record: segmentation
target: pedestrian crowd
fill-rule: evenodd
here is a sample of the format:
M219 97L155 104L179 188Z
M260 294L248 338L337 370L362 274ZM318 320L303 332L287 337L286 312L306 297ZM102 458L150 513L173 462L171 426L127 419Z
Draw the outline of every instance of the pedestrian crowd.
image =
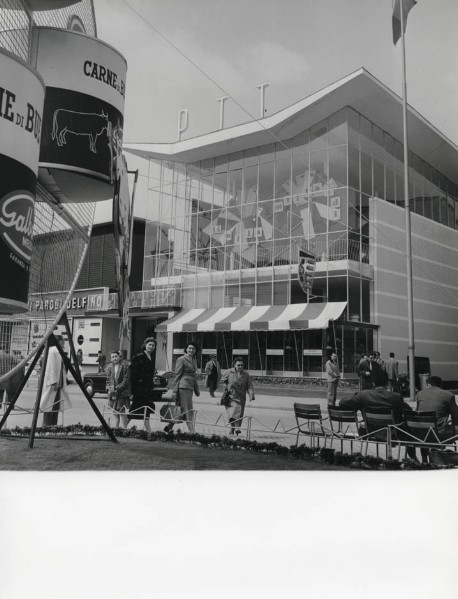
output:
M114 425L127 427L130 420L143 420L146 431L151 432L150 417L155 412L154 393L156 339L148 336L130 363L122 359L121 353L117 350L111 352L110 361L107 366L105 356L100 350L97 360L100 368L107 373L106 387L108 394L108 402L113 411ZM394 354L390 352L388 360L384 360L378 351L363 352L355 366L360 380L359 391L352 396L340 399L338 406L363 413L367 410L375 408L389 408L393 416L394 424L402 428L404 413L413 409L405 400L399 385L400 379L399 366ZM205 386L213 398L219 385L224 388L219 402L225 408L228 418L230 435L240 435L247 397L252 402L255 398L252 378L245 368L244 357L236 356L231 368L223 374L215 352L205 364ZM198 345L192 341L186 344L183 355L177 359L172 391L175 417L161 418L167 422L164 432L170 432L177 422L185 422L190 433L194 433L194 420L193 397L200 395L197 361ZM458 410L453 393L443 389L443 380L436 376L428 376L425 387L416 394L418 413L434 413L437 421L436 434L439 440L451 439L458 430ZM66 374L62 358L56 347L50 347L45 370L43 390L40 401L44 426L56 425L59 411L71 406L67 388ZM327 382L327 402L329 407L336 406L338 385L341 377L337 354L332 351L325 367ZM421 446L422 461L428 462L429 450ZM406 449L411 459L416 459L415 448L411 446ZM63 349L65 343L63 338L57 334L56 340Z
M108 365L103 351L98 352L97 360L99 371L106 373L106 389L108 393L108 405L113 411L113 420L115 428L121 424L125 429L131 420L143 420L146 432L151 432L150 416L155 413L154 392L156 338L148 337L143 342L140 352L133 356L130 363L123 359L119 350L112 350ZM251 376L244 368L244 360L241 356L234 359L232 368L222 375L216 353L212 353L204 368L206 376L204 386L208 388L211 397L216 397L215 392L220 383L226 387L220 401L227 413L230 427L229 435L240 435L247 395L252 402L255 398ZM185 346L184 355L179 357L176 363L172 392L172 402L177 407L179 415L176 419L164 418L168 423L163 430L170 433L177 421L186 423L190 433L194 433L194 419L193 396L199 397L197 358L198 345L192 341ZM44 388L40 401L40 406L43 412L43 426L56 425L59 412L71 406L68 394L66 372L62 358L56 347L51 347L44 375ZM66 341L59 334L56 339L63 349ZM81 358L78 354L77 358L79 363Z

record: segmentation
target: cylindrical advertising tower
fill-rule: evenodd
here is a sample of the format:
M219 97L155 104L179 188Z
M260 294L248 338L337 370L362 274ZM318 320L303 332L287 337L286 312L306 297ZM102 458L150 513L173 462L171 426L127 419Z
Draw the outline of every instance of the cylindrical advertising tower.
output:
M40 157L40 177L45 181L50 177L61 193L59 199L65 202L84 202L110 199L113 195L116 159L121 153L126 72L127 64L123 56L113 48L97 39L72 31L43 27L34 28L32 39L32 64L43 77L46 87Z
M0 314L10 314L24 312L28 310L28 294L30 267L32 256L32 242L34 219L34 208L45 88L42 79L22 60L0 48L0 230Z

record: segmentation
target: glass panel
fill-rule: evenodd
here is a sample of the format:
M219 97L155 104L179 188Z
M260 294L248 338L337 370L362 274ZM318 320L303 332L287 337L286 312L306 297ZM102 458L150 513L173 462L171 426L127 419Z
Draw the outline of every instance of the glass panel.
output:
M242 189L242 168L237 170L229 171L228 176L228 196L229 206L237 205L241 205Z
M385 137L384 132L377 126L373 125L373 151L374 157L378 158L383 164L385 160Z
M444 193L442 192L441 191L440 198L440 222L445 225L448 225L448 212L447 199Z
M432 217L434 221L439 222L440 222L440 199L439 194L437 189L434 189L434 192L432 204L433 213Z
M366 154L361 153L361 191L371 196L372 194L372 161L371 157Z
M243 165L243 152L236 152L229 155L229 161L228 166L229 170L232 170L241 169Z
M359 233L360 231L360 196L359 192L349 189L348 194L348 226L350 230Z
M256 305L272 305L272 282L262 283L258 282L257 289L257 296Z
M455 204L454 199L449 196L447 196L448 212L448 226L453 228L455 227L455 223L454 204Z
M293 154L292 163L292 181L291 194L299 194L308 193L309 189L309 180L310 176L309 167L310 169L309 160L309 155L294 156Z
M196 247L199 248L208 248L210 244L211 235L211 211L204 212L199 214L198 223L198 235Z
M296 155L307 154L310 150L310 131L306 130L293 138L293 154Z
M330 185L337 187L347 186L347 146L341 147L329 148L329 173Z
M337 277L329 277L329 301L347 301L347 276L339 276Z
M374 196L380 198L385 198L384 179L384 164L378 159L374 158L374 165L373 163L374 171Z
M274 265L278 266L281 265L291 265L290 250L290 243L288 239L281 239L274 242ZM288 276L285 272L284 277Z
M262 164L268 162L273 162L275 159L275 144L272 143L264 146L260 147L259 152L259 162Z
M386 181L385 198L387 202L395 203L395 185L394 170L388 166L386 169Z
M361 280L362 290L362 322L370 322L370 289L371 281L364 279Z
M257 164L252 166L245 166L243 170L244 183L243 190L243 203L251 203L257 201L258 177L258 168Z
M221 173L215 173L214 178L214 199L213 197L214 206L225 206L227 203L227 172L223 172Z
M258 267L262 268L266 266L272 266L272 241L264 241L258 244L258 252L256 257L257 261Z
M311 152L322 150L327 148L328 140L328 136L327 121L325 120L317 124L312 127L310 131L311 147Z
M348 305L349 319L352 320L352 317L357 320L361 320L361 314L360 291L360 279L349 276L348 279Z
M434 198L427 192L430 192L430 188L428 188L424 191L426 191L424 198L423 204L424 212L424 216L431 219L433 218L433 204Z
M273 201L274 219L274 226L273 235L275 239L279 239L287 237L289 233L291 225L291 207L290 203L285 205L284 199L277 199ZM287 201L291 198L286 199Z
M344 109L334 114L329 117L329 146L335 146L342 145L347 143L348 136L347 129L347 120L346 109Z
M348 186L360 191L360 172L359 155L359 151L349 146L348 149Z
M343 254L344 259L346 252L346 239L342 238L341 232L347 230L347 194L345 189L340 189L335 191L333 195L330 194L328 206L328 229L330 236L334 233L340 233L339 238L339 253Z
M291 194L291 153L289 149L288 151L277 153L277 156L275 166L276 171L275 180L275 186L276 188L275 197L280 198Z
M393 137L385 132L385 151L386 149L385 158L386 164L389 166L394 166L395 162L395 141Z
M244 159L243 163L245 167L256 165L259 163L259 149L260 148L257 147L250 149L244 151Z
M400 163L400 164L404 165L404 153L403 146L399 141L395 139L394 141L395 145L395 156L396 164Z
M418 214L422 215L424 214L423 201L423 189L421 183L418 179L414 179L413 182L414 191L413 196L413 200L411 203L411 209Z
M260 164L259 169L259 190L258 195L259 201L270 199L274 198L274 169L275 163L272 162Z
M373 151L372 144L372 125L370 121L365 118L366 117L360 116L360 147L361 151L371 156Z
M369 198L366 194L361 194L361 233L362 237L361 238L362 244L369 244Z
M404 193L404 175L403 171L395 170L395 179L396 205L403 205Z
M212 174L202 177L201 186L201 191L202 205L203 209L210 209L212 205L213 199L213 176Z
M359 114L352 109L348 109L348 143L355 148L359 150Z
M327 150L317 152L312 152L310 156L310 168L312 175L312 181L311 179L312 187L311 191L315 192L327 188L328 178L327 174L328 172L328 155Z
M224 156L219 156L215 157L214 164L216 174L217 173L221 173L227 171L227 155L222 155Z

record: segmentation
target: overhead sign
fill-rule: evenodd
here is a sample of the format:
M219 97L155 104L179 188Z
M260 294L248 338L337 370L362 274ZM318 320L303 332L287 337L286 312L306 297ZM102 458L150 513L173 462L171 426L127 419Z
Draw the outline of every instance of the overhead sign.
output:
M25 312L28 307L27 303L31 260L32 256L32 242L34 219L34 209L44 96L44 84L40 77L25 63L8 52L0 49L0 252L0 313L7 314Z
M32 62L44 79L46 87L40 160L40 167L49 169L60 189L69 201L92 201L112 198L116 157L121 153L125 91L127 64L123 56L113 48L97 39L73 31L38 27L33 30ZM79 185L78 178L90 176L106 185L94 184L88 188L83 180Z

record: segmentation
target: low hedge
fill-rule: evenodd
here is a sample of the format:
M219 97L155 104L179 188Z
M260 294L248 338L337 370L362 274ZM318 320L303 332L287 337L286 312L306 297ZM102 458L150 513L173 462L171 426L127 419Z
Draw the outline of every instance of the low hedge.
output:
M228 450L253 452L278 455L293 459L299 459L309 461L321 461L327 464L365 470L434 470L454 467L449 465L424 464L407 459L401 462L393 459L385 460L379 457L371 456L365 456L359 453L353 454L346 454L330 448L311 448L305 445L286 447L273 442L263 443L238 438L234 439L224 436L216 435L206 436L198 433L190 434L179 429L167 433L160 431L149 433L134 427L128 429L116 428L112 429L116 436L122 438L131 438L154 442L177 443L189 443L207 447L222 448ZM77 424L66 426L37 427L36 432L36 437L103 437L108 438L104 429L100 426ZM28 437L31 431L30 427L16 427L12 429L5 429L1 432L0 436Z

